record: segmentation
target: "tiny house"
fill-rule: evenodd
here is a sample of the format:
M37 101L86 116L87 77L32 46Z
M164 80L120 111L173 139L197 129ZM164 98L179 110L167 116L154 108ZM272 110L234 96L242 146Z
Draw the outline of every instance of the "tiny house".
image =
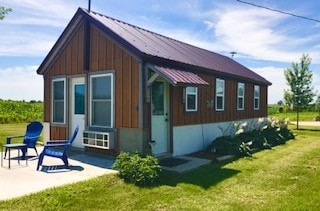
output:
M267 116L267 95L268 87L271 83L259 75L228 57L203 49L176 40L98 13L79 8L76 13L42 63L36 72L44 77L44 108L45 136L51 139L66 139L78 124L80 128L80 132L72 146L91 151L114 155L122 151L131 151L136 149L143 152L151 150L155 155L169 154L176 155L188 154L203 149L222 133L218 128L225 127L232 122L246 120L250 121Z

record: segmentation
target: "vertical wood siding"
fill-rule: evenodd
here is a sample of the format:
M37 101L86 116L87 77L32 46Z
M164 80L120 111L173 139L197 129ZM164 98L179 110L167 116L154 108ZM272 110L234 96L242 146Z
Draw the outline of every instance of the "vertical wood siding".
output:
M138 102L139 98L139 64L132 56L97 29L91 26L91 40L90 67L90 71L109 70L115 70L115 113L116 127L138 128L139 126Z
M193 124L208 123L222 122L229 121L236 121L242 119L255 118L267 116L267 86L260 86L260 110L253 110L253 94L254 84L250 83L245 83L245 107L243 111L237 111L237 83L242 81L238 81L219 77L225 80L225 104L224 111L215 111L215 83L216 77L207 75L201 75L202 78L209 83L209 86L202 86L198 88L198 112L185 112L185 105L183 102L183 87L172 87L172 106L173 126L189 125Z
M139 94L139 64L133 57L97 29L92 26L90 30L91 35L90 44L90 54L89 71L93 72L109 70L114 70L115 74L115 113L115 127L119 127L138 128L139 124L138 116ZM69 41L61 53L51 67L50 70L45 73L44 78L45 87L44 102L45 100L44 117L45 121L50 122L51 96L51 83L52 77L60 76L65 77L85 73L83 69L84 41L84 26L82 25Z

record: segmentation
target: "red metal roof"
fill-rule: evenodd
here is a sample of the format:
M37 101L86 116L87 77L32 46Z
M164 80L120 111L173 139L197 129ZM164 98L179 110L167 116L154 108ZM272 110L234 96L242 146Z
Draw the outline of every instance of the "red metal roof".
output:
M85 9L84 11L97 21L103 24L103 26L115 33L120 38L125 40L128 44L133 46L134 48L147 55L161 58L202 68L216 72L238 77L250 79L256 82L271 85L271 83L261 76L230 58L213 52L190 45L141 28L103 15L92 11L89 14Z
M44 73L52 63L71 35L76 25L80 23L82 18L88 20L102 30L109 36L143 61L152 63L160 66L171 67L171 70L177 69L181 69L184 71L190 71L194 73L198 71L212 72L218 76L226 76L238 78L244 81L250 81L262 84L271 85L271 83L261 76L228 57L203 49L188 44L138 27L103 15L95 12L89 12L85 9L79 8L77 12L68 25L56 43L37 70L38 74L44 74ZM157 62L151 61L156 60Z
M176 69L163 67L158 66L154 66L153 69L160 75L164 78L171 84L174 86L181 85L208 85L210 84L205 81L199 76L195 74L194 73Z

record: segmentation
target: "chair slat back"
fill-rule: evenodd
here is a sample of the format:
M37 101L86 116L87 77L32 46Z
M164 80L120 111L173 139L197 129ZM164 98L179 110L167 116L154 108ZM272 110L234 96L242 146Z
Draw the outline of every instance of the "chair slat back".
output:
M35 121L28 124L24 138L24 139L23 143L27 144L28 147L34 147L36 143L36 142L40 136L41 132L42 132L43 126L40 122L36 121Z
M66 144L64 148L64 154L66 151L73 142L75 139L77 135L79 130L79 126L77 126L74 131L73 134Z

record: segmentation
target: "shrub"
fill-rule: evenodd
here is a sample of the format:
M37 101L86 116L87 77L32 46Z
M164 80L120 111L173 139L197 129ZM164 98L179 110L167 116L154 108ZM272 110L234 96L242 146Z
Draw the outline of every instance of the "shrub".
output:
M118 155L114 164L112 168L119 170L119 177L126 182L132 183L136 185L143 186L151 185L159 176L160 170L161 172L161 167L157 158L152 155L148 154L149 155L143 156L139 155L138 151L130 152L122 152Z
M245 123L233 123L228 126L227 129L220 128L222 132L223 136L216 138L206 149L207 153L211 153L217 156L231 154L241 156L252 156L252 148L263 149L269 149L273 146L283 144L290 139L294 139L293 133L287 128L288 120L280 120L276 118L270 118L261 118L258 122L252 123L249 125ZM230 135L226 135L229 131Z

